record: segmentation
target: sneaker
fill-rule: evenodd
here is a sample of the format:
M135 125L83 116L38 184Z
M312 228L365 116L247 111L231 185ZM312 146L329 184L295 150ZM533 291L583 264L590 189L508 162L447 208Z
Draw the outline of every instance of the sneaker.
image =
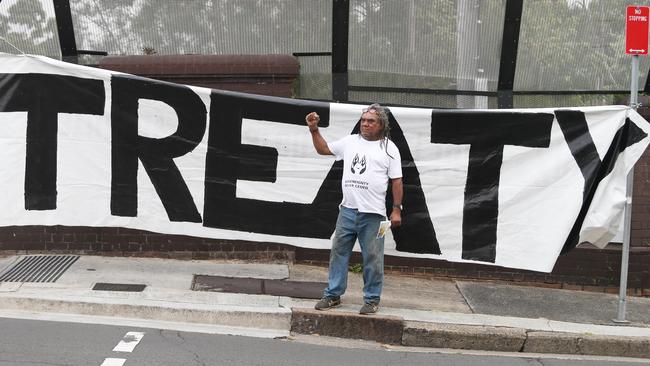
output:
M359 312L361 314L367 315L368 314L373 314L377 312L379 308L379 303L377 302L366 302L361 308Z
M316 303L315 308L317 310L327 310L333 308L338 307L342 304L341 303L340 297L323 297L321 300Z

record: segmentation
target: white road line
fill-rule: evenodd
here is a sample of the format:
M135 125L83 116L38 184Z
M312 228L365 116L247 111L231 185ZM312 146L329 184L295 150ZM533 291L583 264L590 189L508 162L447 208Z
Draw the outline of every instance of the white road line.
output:
M106 358L102 364L99 366L121 366L125 363L126 359L112 358Z
M117 352L132 352L139 343L143 337L145 333L143 332L128 332L112 351Z

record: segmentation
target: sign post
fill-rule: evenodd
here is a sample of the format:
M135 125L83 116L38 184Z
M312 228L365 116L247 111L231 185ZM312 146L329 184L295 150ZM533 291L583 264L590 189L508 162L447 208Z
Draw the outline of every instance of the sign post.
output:
M626 54L635 55L648 55L648 50L649 24L648 20L650 13L650 8L646 6L628 6L626 12Z
M649 20L650 8L646 6L628 6L626 12L626 54L632 55L631 72L631 83L630 106L635 110L638 106L638 77L639 55L648 55ZM632 197L634 172L633 167L627 176L625 214L624 219L624 233L621 264L621 271L619 289L619 297L617 317L613 322L623 324L630 323L625 318L626 314L627 292L627 281L630 249Z

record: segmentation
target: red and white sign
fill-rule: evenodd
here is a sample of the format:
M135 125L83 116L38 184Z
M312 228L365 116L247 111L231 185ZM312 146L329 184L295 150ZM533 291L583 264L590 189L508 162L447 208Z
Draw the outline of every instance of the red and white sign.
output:
M650 9L648 6L628 6L626 13L626 54L639 55L648 55L648 50L649 22Z

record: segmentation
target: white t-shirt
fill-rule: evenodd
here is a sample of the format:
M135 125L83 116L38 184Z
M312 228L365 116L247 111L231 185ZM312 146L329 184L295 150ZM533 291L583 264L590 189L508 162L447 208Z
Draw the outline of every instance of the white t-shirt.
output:
M341 206L357 209L361 212L370 213L376 213L386 217L386 195L388 184L388 179L402 178L401 159L399 151L393 142L387 139L374 141L365 140L361 135L353 134L328 144L329 149L335 156L337 160L344 159L344 167L342 183L343 200Z

